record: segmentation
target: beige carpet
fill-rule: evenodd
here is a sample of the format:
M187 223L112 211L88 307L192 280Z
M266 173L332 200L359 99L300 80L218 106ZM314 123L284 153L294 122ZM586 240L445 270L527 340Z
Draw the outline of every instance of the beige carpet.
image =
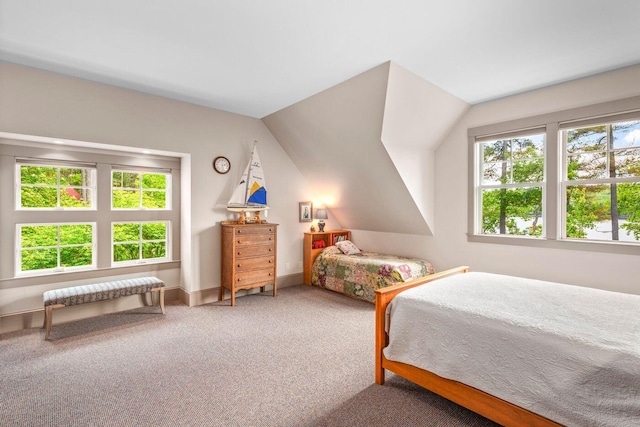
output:
M0 425L7 426L424 426L493 426L491 422L391 374L384 386L374 385L374 311L372 305L320 289L302 285L281 289L275 299L269 294L258 294L239 298L234 309L226 302L192 308L170 304L164 317L157 307L150 307L53 326L51 341L43 341L43 330L33 329L0 336Z

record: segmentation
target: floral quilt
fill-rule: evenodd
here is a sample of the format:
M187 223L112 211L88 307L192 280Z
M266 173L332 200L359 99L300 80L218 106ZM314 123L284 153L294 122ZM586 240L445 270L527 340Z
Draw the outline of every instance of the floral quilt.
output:
M313 263L311 281L313 285L319 286L357 298L371 302L375 302L375 290L384 287L434 273L434 268L430 263L424 260L363 251L357 254L346 255L333 245L323 250Z

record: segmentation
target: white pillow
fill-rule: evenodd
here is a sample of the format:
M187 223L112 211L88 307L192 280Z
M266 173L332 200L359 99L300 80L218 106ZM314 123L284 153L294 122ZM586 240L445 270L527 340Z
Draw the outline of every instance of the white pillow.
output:
M336 242L335 245L341 252L347 255L357 254L361 252L355 244L349 240L343 240L345 241Z

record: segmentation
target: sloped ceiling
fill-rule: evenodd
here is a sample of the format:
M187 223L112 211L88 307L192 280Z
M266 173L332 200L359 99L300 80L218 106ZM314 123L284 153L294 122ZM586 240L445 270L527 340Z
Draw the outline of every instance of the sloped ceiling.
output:
M307 180L312 184L311 193L324 202L337 222L344 228L360 230L425 235L433 235L434 172L432 167L434 151L452 126L467 109L469 105L393 63L387 62L379 66L262 119Z

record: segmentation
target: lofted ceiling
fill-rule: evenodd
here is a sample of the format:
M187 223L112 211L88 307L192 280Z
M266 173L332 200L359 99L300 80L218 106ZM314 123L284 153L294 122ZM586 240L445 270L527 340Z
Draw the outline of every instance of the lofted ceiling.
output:
M20 64L259 118L267 116L390 60L467 103L472 104L631 65L640 63L639 0L481 0L326 0L322 1L302 0L153 0L141 1L118 0L0 0L0 60Z

